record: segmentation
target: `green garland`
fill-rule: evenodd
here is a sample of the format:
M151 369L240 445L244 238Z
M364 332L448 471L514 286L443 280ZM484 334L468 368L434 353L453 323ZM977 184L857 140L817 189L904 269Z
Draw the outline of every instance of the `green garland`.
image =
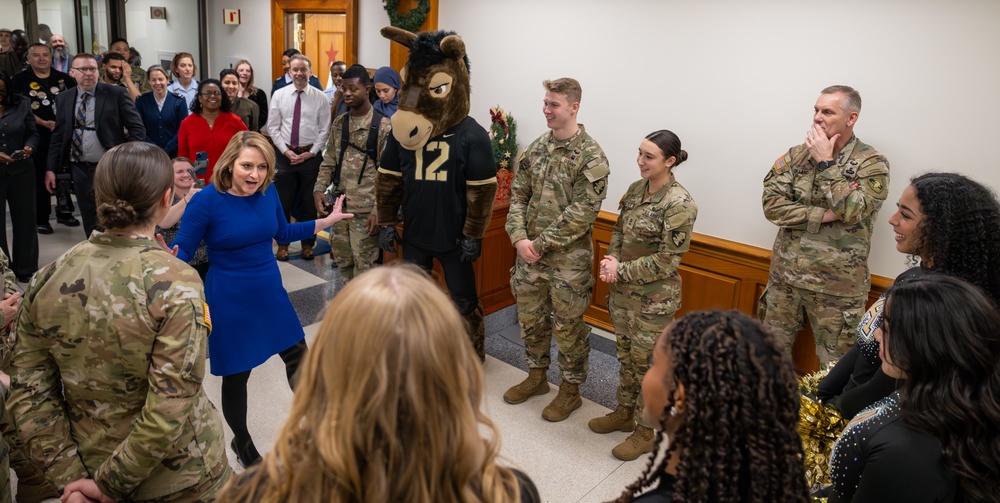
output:
M400 14L397 9L400 0L383 0L384 7L389 17L391 25L413 33L417 32L428 16L430 9L430 5L429 0L418 0L418 6L405 14Z

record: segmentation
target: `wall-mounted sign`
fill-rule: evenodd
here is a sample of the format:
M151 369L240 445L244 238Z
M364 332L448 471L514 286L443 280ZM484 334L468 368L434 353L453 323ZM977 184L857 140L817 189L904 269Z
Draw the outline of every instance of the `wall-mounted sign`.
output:
M231 25L237 25L241 24L240 9L224 9L224 24Z

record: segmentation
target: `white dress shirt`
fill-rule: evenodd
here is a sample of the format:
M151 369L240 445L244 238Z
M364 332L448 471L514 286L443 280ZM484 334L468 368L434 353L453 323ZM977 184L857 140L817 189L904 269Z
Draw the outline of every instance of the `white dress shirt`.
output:
M324 147L329 136L331 118L330 103L324 92L308 84L302 92L301 101L299 131L299 146L312 145L311 152L317 157ZM297 90L294 84L281 88L273 94L269 110L267 124L267 130L280 154L290 150L290 138Z
M193 102L197 97L198 89L199 85L198 81L192 78L191 82L188 88L184 88L177 80L172 81L166 88L167 92L173 93L185 99L189 110Z

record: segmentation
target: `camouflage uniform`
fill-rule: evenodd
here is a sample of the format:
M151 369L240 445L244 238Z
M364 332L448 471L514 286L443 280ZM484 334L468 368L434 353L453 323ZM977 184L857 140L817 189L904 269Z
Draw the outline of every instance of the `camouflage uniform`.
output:
M369 235L366 225L369 215L375 211L375 179L377 167L374 159L368 159L365 153L355 148L347 147L344 153L340 181L335 191L348 195L342 211L356 214L354 218L340 221L331 227L330 242L334 259L343 278L349 280L374 266L379 254L378 237ZM345 120L351 129L349 135L350 143L366 150L374 107L357 124L350 120L350 112L341 115L334 120L313 192L325 192L332 181L333 173L340 158L342 134ZM380 157L385 147L386 139L392 129L389 118L383 117L380 125L377 151ZM359 183L359 176L363 165L365 170Z
M9 409L29 456L44 469L46 479L58 489L80 478L92 478L107 497L140 501L211 501L231 474L225 452L221 416L202 390L207 339L211 324L201 282L194 269L173 257L152 240L142 236L123 236L97 232L36 273L26 291L17 316Z
M873 226L877 213L888 194L889 168L887 160L873 148L853 136L843 149L835 155L835 166L819 171L806 146L795 146L776 161L764 180L762 201L765 217L780 228L773 246L768 284L759 304L759 318L770 326L789 351L807 316L815 336L817 352L822 365L838 358L853 344L855 328L863 312L870 287L870 276L867 263ZM821 222L827 208L836 213L838 220L828 223Z
M522 153L513 183L506 229L513 243L528 238L542 258L531 265L519 257L511 271L511 285L516 301L529 368L546 368L550 365L550 338L555 337L559 352L559 364L564 382L579 384L586 380L589 363L589 329L582 320L589 302L593 283L593 226L606 193L609 164L603 151L580 124L578 133L566 140L557 140L550 131L538 138Z
M634 416L642 426L651 427L642 420L641 382L650 365L649 358L657 338L673 317L681 303L681 277L678 271L682 256L689 248L694 223L697 216L697 206L687 190L677 182L671 173L669 180L654 194L647 196L648 180L640 180L632 184L621 199L618 218L606 254L619 260L617 271L620 280L610 285L609 312L615 328L617 357L620 363L620 384L617 394L618 404L634 409Z
M11 422L6 407L7 389L0 384L0 430L4 434L0 438L0 503L11 503L11 493L9 472L12 442L8 442L8 437L15 437ZM8 321L0 310L0 337L3 337L0 358L0 367L5 372L9 372L10 345L12 341L9 332L6 328ZM3 292L12 294L17 291L16 277L9 267L9 262L5 253L0 249L0 275L3 279Z

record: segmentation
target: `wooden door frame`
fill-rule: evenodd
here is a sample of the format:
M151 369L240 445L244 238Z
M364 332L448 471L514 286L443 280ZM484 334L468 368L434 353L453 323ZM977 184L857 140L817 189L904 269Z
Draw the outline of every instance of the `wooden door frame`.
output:
M272 75L272 81L282 75L281 56L284 51L285 29L284 16L286 12L331 13L344 13L347 17L346 25L348 34L345 40L345 51L343 59L349 66L358 61L358 30L359 0L271 0ZM321 75L325 69L314 68L312 74Z

